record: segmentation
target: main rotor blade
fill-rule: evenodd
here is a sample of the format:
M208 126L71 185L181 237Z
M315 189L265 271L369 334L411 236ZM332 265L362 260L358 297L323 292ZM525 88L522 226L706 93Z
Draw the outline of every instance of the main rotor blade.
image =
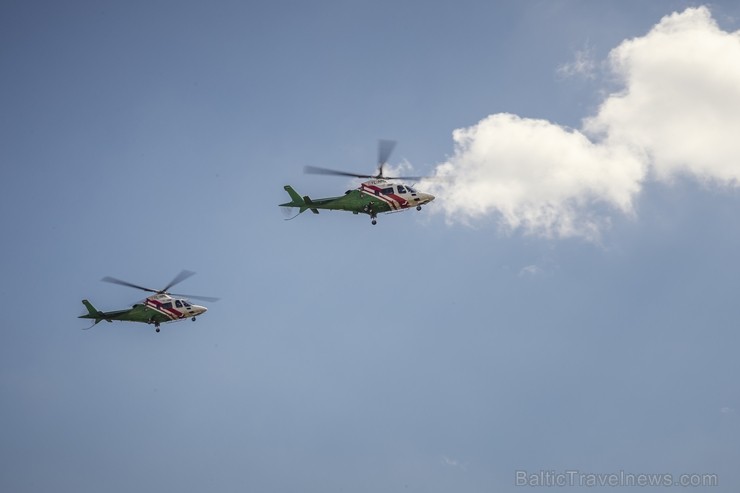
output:
M312 166L304 166L304 172L308 174L315 174L328 175L343 176L359 178L373 178L373 175L361 174L347 172L325 168Z
M386 140L382 139L378 141L378 167L379 171L376 177L379 178L383 178L383 170L384 166L387 162L397 142L393 140Z
M374 175L360 174L318 167L310 166L304 166L304 172L310 174L317 174L328 175L343 176L359 178L383 178L389 180L405 180L418 181L424 179L430 179L430 177L418 176L406 176L390 177Z
M158 291L153 289L144 287L108 276L101 279L102 281L121 285L138 289L149 292L157 293Z
M194 295L182 294L168 293L170 294L170 296L187 298L189 299L193 299L211 302L215 302L219 300L220 298L215 297L199 296Z
M173 286L177 284L194 275L196 273L191 271L183 270L164 288L160 292L166 292Z
M389 177L385 177L384 175L383 179L390 180L404 180L415 181L419 181L423 179L427 179L429 177L417 176L409 176Z

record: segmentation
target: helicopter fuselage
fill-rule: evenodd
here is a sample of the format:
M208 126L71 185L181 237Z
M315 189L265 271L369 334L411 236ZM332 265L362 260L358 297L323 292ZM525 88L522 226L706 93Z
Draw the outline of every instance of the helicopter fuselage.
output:
M159 325L161 323L197 317L207 311L206 307L192 304L184 299L174 298L166 294L157 294L145 299L142 303L137 303L128 309L106 312L96 310L88 300L82 300L89 312L78 318L93 319L97 323L103 320L110 322L114 321L128 321Z
M395 184L383 179L374 179L362 183L360 188L349 190L342 196L313 199L307 196L301 197L289 184L284 187L292 199L289 203L279 204L284 207L298 207L301 213L308 209L318 215L319 209L348 211L357 214L362 213L370 215L375 225L375 218L378 213L383 213L399 211L415 207L420 210L422 206L435 199L433 195L415 191L413 187L401 184Z

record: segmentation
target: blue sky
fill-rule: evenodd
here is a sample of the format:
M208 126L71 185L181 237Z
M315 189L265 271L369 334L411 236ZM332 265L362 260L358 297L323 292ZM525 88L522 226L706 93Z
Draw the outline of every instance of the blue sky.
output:
M735 492L739 486L740 397L737 318L740 151L733 135L739 127L740 8L733 2L694 3L681 1L361 2L4 2L0 8L0 145L2 217L0 347L0 491L70 491L517 491L516 472L716 474L720 485L699 491ZM284 184L313 197L335 196L357 183L340 178L303 175L305 164L373 173L379 137L399 140L389 165L447 179L418 185L438 196L424 211L380 216L376 227L364 216L330 212L283 221ZM98 281L108 275L158 289L184 268L198 272L176 291L220 297L198 321L163 325L161 334L144 324L101 324L86 332L81 299L88 298L101 310L123 309L142 298L136 291Z

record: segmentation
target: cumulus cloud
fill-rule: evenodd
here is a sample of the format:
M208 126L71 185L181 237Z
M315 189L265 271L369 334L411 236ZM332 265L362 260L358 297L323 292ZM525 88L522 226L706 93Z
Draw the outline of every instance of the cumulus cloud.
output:
M473 219L496 212L507 226L547 236L579 236L594 237L603 225L604 218L596 213L598 203L628 214L632 211L633 197L639 190L645 169L630 151L616 145L606 146L595 144L582 133L542 120L528 119L509 114L497 114L488 117L474 126L454 131L455 152L451 159L437 168L436 176L441 178L429 184L442 199L443 207L450 218Z
M666 16L644 36L624 41L609 54L609 67L620 83L620 91L607 95L595 115L585 119L581 129L571 129L551 122L508 114L494 114L467 128L453 131L454 153L446 162L437 166L435 173L440 179L423 184L436 195L449 221L471 222L486 217L495 216L506 228L551 237L579 236L596 240L614 214L633 214L635 200L647 178L669 181L678 175L689 175L704 181L733 186L740 184L740 79L740 32L728 33L719 28L705 6Z
M630 146L645 156L657 179L668 180L678 174L690 174L704 180L717 181L735 185L740 177L740 46L740 33L726 33L718 27L707 8L701 7L667 16L644 37L628 40L612 51L609 58L611 68L624 82L624 91L609 96L602 104L597 115L585 121L585 130L605 137L607 145L617 144Z

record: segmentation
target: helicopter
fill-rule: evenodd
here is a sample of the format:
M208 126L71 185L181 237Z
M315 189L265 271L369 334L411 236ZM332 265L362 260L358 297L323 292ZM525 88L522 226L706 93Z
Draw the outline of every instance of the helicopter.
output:
M196 317L206 312L207 307L191 304L186 298L215 302L218 298L168 293L170 288L195 274L195 272L183 270L164 288L160 290L148 288L107 276L102 279L102 281L130 287L153 293L155 293L128 309L105 312L97 310L87 299L82 300L83 305L87 308L88 313L77 318L93 319L94 323L91 328L103 320L108 322L117 321L127 321L154 324L156 332L160 333L160 323L181 320L190 318L195 321Z
M298 214L288 219L293 219L307 210L311 210L314 214L318 214L320 209L349 211L355 214L363 213L370 215L372 225L377 224L377 214L403 211L415 207L419 212L423 206L436 198L431 194L419 192L411 186L390 182L394 180L420 180L424 177L386 177L383 173L384 166L397 142L390 140L380 140L378 147L378 171L376 175L359 174L312 166L305 166L304 172L311 174L333 175L367 179L358 188L346 191L343 196L313 199L308 196L301 196L289 184L283 187L292 200L279 206L284 207L299 208Z

